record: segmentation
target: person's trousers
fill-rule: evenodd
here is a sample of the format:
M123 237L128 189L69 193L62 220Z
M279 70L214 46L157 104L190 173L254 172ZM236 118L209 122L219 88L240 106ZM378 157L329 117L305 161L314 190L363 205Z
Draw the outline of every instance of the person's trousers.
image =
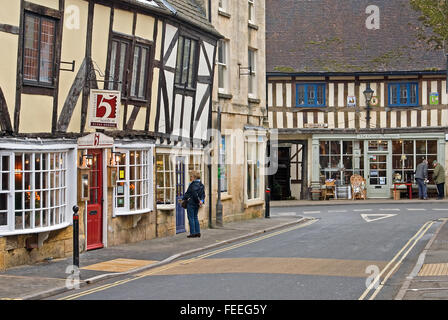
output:
M439 199L443 199L445 195L445 186L444 188L445 183L440 183L438 184L437 185L438 197Z
M200 227L198 217L198 207L190 205L187 205L187 215L189 223L190 230L190 234L192 235L201 233L200 232Z
M425 183L424 184L424 179L416 178L417 184L418 184L419 196L420 199L425 198L427 198L427 187Z

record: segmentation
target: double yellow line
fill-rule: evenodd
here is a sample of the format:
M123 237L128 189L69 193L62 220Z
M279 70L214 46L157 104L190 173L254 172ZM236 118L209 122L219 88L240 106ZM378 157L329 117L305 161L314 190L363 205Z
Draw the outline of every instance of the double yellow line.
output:
M132 278L122 280L111 283L94 288L58 299L59 300L72 300L117 286L149 276L170 269L183 265L191 263L215 255L257 242L266 239L291 231L308 226L319 220L313 219L301 224L285 229L278 231L250 240L245 241L234 245L212 251L187 260L181 260L167 265L163 267L159 267L140 274Z
M379 274L371 284L367 288L358 300L364 300L375 287L376 288L368 299L373 300L378 294L384 286L386 282L390 277L392 275L414 247L427 231L434 223L434 221L427 221L417 232L393 258ZM381 278L389 269L389 271L382 281L380 283Z

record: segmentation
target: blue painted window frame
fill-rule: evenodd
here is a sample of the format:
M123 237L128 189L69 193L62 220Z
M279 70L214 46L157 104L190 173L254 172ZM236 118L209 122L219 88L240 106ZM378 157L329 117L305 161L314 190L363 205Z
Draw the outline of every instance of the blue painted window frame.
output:
M405 107L418 106L419 104L419 86L418 82L397 82L393 83L389 83L388 86L388 106L393 107ZM410 100L411 86L413 85L417 86L416 87L416 102L411 104ZM400 93L402 87L406 87L407 95L407 102L403 103L400 101L401 97ZM397 99L398 103L392 103L392 89L393 85L398 87L397 92Z
M326 105L326 83L300 83L296 84L296 107L302 108L303 107L325 107ZM304 87L305 104L299 104L299 100L298 102L299 97L298 93L299 87ZM318 105L317 100L317 88L319 87L323 88L323 103ZM314 103L309 105L308 100L308 92L309 88L313 88L315 94L314 97Z

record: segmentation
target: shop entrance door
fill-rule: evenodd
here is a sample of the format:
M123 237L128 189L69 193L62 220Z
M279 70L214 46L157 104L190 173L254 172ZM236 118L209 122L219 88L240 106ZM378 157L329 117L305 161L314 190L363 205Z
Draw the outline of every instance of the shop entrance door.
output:
M390 184L389 163L391 163L389 153L389 141L368 141L367 166L367 198L390 198Z
M103 177L103 172L102 149L92 149L88 151L88 155L93 155L92 164L90 167L90 199L87 205L87 250L97 249L103 247L103 183L102 185Z
M175 200L176 206L176 234L186 232L185 225L185 209L181 205L179 201L182 199L184 194L186 190L185 181L185 157L178 157L176 160L176 202Z

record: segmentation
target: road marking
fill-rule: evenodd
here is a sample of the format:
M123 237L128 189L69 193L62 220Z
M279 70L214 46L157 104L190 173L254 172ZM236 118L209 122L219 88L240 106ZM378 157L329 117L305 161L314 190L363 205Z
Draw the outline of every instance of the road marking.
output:
M355 209L352 211L357 212L361 212L372 211L372 209Z
M347 212L347 210L330 210L327 212L331 213L329 212L334 213L338 213Z
M440 211L444 211L448 210L448 208L434 208L431 210Z
M156 273L176 267L176 266L188 264L222 252L231 250L240 247L269 238L273 237L277 235L298 229L308 226L318 221L318 219L313 219L305 223L275 232L250 240L227 247L220 249L207 253L201 255L187 260L181 260L143 273L139 274L132 278L122 280L87 290L80 293L73 294L59 299L57 300L73 300L81 297L87 295L91 294L124 284L132 281L137 280Z
M273 213L273 215L280 216L296 216L296 212L281 212L277 213Z
M410 245L414 240L414 242L409 249L395 265L377 288L373 294L369 299L370 300L374 299L379 292L383 287L387 280L390 276L409 253L410 251L420 239L427 231L431 227L434 222L432 221L427 221L417 232L399 251L387 265L380 273L371 283L360 297L359 300L363 300L369 293L377 284L381 278L381 277L406 249Z
M407 210L412 211L425 211L426 209L412 208L407 208Z
M361 216L366 222L370 222L379 220L395 216L398 214L361 214ZM370 216L377 217L372 219L371 220Z
M320 211L304 211L303 214L313 214L320 213Z
M400 211L400 209L396 208L389 208L391 209L387 208L380 208L380 211Z

